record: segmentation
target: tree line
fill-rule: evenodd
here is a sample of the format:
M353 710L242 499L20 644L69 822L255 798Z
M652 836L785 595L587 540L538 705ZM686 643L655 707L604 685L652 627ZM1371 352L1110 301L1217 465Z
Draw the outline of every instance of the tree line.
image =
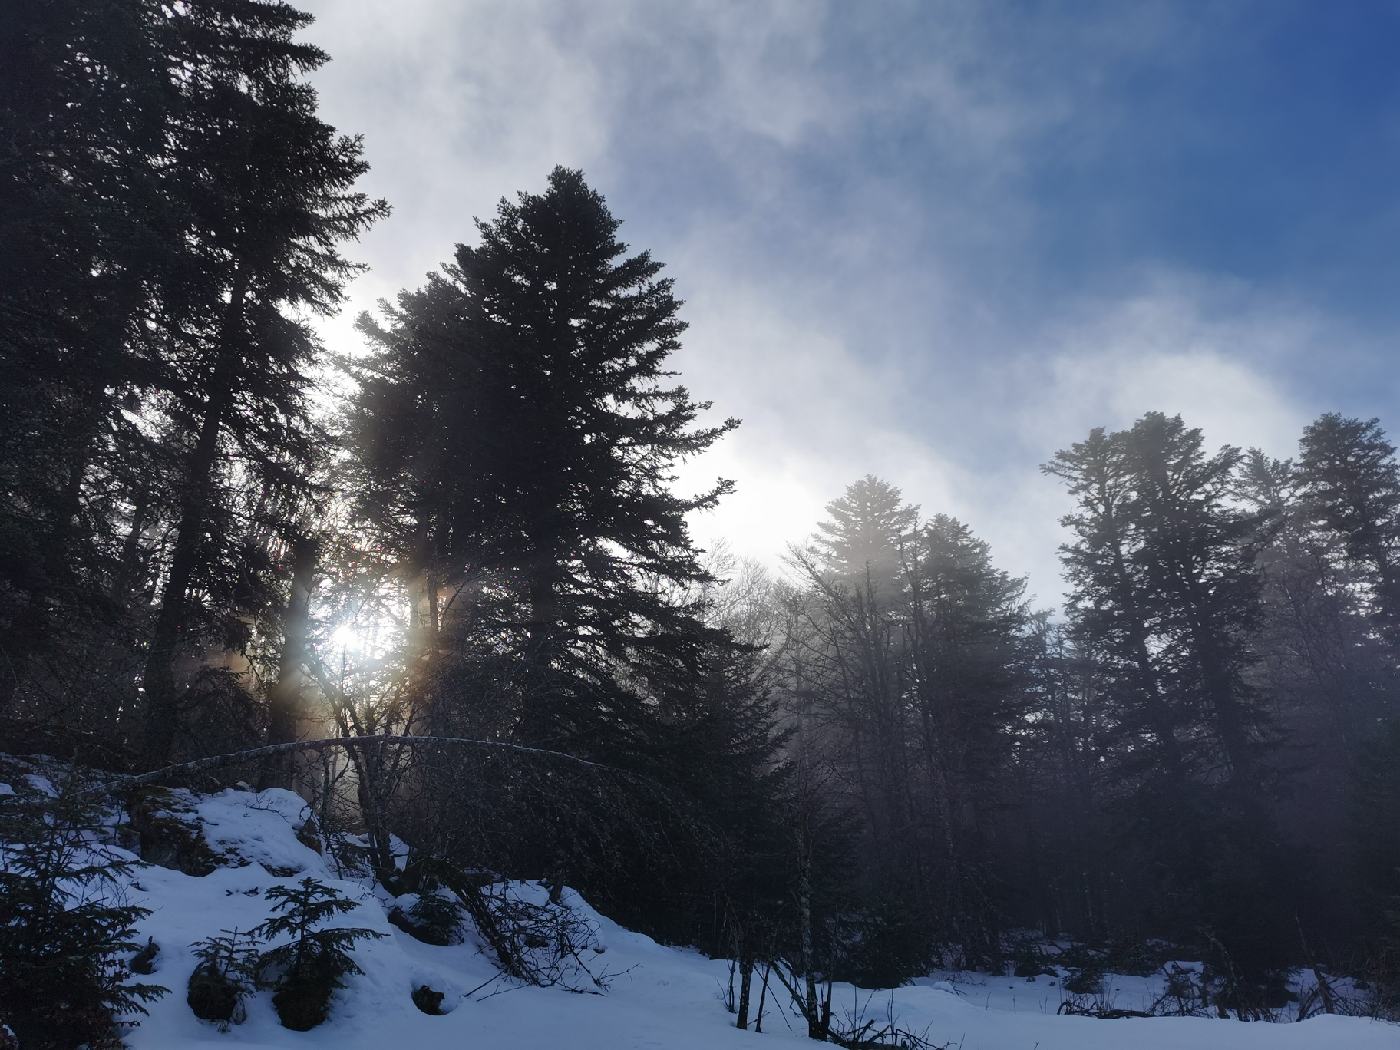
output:
M1267 1006L1289 965L1332 965L1397 985L1400 813L1400 464L1379 423L1326 414L1305 430L1293 461L1229 447L1212 450L1183 419L1150 412L1124 431L1096 430L1046 462L1068 494L1065 609L1039 610L964 522L922 513L880 478L855 480L778 574L696 546L686 523L732 487L679 495L674 470L738 425L693 398L669 365L686 327L662 264L619 240L620 222L579 171L557 167L543 190L505 199L437 273L360 320L361 346L325 349L312 322L338 308L355 267L344 247L389 211L355 187L367 168L360 143L323 123L307 77L327 56L302 38L311 18L274 0L23 2L0 42L0 711L6 747L68 754L126 771L310 737L344 736L343 757L286 753L240 772L303 791L326 824L364 832L366 862L386 888L450 887L472 906L480 872L576 887L622 920L736 960L738 1024L750 1025L756 972L788 989L817 1038L831 1034L830 980L893 984L937 965L1000 967L1028 927L1126 951L1162 939L1210 963L1222 1010ZM317 409L317 384L334 367L352 381L333 411ZM391 737L495 742L497 749L393 747ZM472 916L495 931L503 961L514 943L487 910Z

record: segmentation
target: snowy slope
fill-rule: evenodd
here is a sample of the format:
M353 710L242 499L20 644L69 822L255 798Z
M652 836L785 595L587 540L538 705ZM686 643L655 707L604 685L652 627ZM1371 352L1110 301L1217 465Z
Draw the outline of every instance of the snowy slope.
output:
M235 863L200 878L148 864L138 868L130 899L152 909L139 934L154 937L161 947L153 980L171 989L128 1038L133 1049L331 1046L344 1050L497 1048L501 1050L640 1050L813 1045L769 1003L762 1035L735 1030L719 999L727 965L689 951L665 947L596 915L576 896L573 902L597 924L602 952L595 963L615 976L606 996L489 983L496 971L473 944L437 948L420 943L387 923L385 902L361 882L337 880L322 856L296 839L295 829L306 817L302 801L291 793L232 791L189 801L212 847ZM1103 1020L1056 1016L1046 987L1026 986L1026 1000L1012 1002L1018 983L1009 979L983 995L939 982L896 990L892 1002L901 1027L965 1050L1400 1050L1400 1027L1356 1018L1321 1017L1295 1024L1253 1024L1189 1018ZM361 903L341 924L370 927L387 935L358 947L356 957L364 972L337 995L329 1023L305 1034L281 1028L266 992L250 1001L246 1021L225 1032L195 1018L185 1003L185 984L195 964L188 945L221 928L249 929L268 915L263 893L271 884L290 884L307 874L333 884ZM411 1003L410 992L421 983L446 992L446 1016L426 1016ZM836 994L837 1013L867 996L848 987ZM882 1015L892 993L876 993L870 1009ZM1048 1000L1029 1010L1037 995Z

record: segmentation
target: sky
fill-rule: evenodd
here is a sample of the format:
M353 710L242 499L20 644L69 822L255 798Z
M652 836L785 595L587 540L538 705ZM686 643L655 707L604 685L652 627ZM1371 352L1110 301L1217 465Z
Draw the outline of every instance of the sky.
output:
M691 525L698 539L778 566L789 543L804 539L847 484L870 472L898 486L926 513L956 514L990 543L998 565L1028 579L1040 606L1060 602L1057 548L1069 499L1038 466L1097 426L1121 428L1151 409L1180 414L1209 440L1292 456L1302 426L1325 410L1381 419L1400 432L1400 378L1393 363L1400 283L1400 1L1066 2L570 0L300 0L318 19L307 35L333 56L315 78L326 120L365 139L368 189L395 208L350 254L371 268L352 288L350 309L325 328L333 349L357 341L351 317L404 287L418 287L508 194L541 190L554 164L580 168L624 224L620 237L666 264L690 327L675 363L693 395L744 425L681 470L680 486L696 492L718 475L736 480L737 493Z

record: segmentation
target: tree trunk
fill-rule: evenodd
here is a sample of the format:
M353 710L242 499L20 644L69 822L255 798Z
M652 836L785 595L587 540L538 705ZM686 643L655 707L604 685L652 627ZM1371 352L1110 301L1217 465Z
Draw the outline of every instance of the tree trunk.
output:
M113 597L120 604L127 605L134 599L142 573L141 540L146 528L151 510L152 498L150 484L144 484L135 497L131 520L131 527L124 539L112 590Z
M558 603L555 581L557 569L553 562L547 562L531 571L527 585L529 607L521 684L522 688L519 733L520 741L531 745L549 747L562 746L565 742L558 738L559 704L554 673L558 648Z
M803 842L798 889L800 936L804 985L803 1013L807 1022L809 1038L825 1041L827 1032L822 1023L820 1002L818 996L814 963L814 944L811 909L811 863L808 842Z
M144 754L148 765L165 763L172 749L180 719L174 666L187 615L187 592L198 561L200 540L205 528L212 475L218 452L218 443L226 415L232 403L236 360L241 352L244 302L249 289L241 265L236 273L220 336L219 354L210 383L210 391L198 437L187 464L174 549L143 676L146 707Z
M748 1030L752 978L755 965L754 954L748 938L741 935L738 956L738 967L740 979L736 1024L736 1028Z
M759 1001L754 1030L758 1034L762 1034L762 1024L769 981L772 969L771 961L765 963L765 973L761 984Z
M267 743L273 744L285 743L295 739L297 723L302 713L302 699L308 681L304 668L309 633L311 597L314 589L319 549L318 541L311 536L299 535L291 544L292 578L288 604L283 617L284 642L279 662L278 676L269 696ZM273 762L263 771L264 786L290 787L290 764Z

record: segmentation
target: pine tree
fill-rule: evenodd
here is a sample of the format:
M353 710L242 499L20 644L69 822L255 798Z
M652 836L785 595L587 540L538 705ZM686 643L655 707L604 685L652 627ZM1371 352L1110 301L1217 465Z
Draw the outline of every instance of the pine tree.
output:
M401 296L387 327L365 326L378 350L354 423L374 473L370 491L388 494L402 558L421 572L433 564L443 594L461 595L466 581L490 581L454 604L458 627L469 614L475 631L502 631L519 666L519 738L583 750L640 718L638 687L658 684L703 650L705 633L695 605L676 600L677 592L706 579L686 529L686 514L714 505L728 484L688 499L670 491L675 462L705 449L735 423L695 427L707 404L695 403L664 368L684 329L670 282L646 252L630 255L616 236L619 223L578 172L558 168L545 193L502 202L495 221L478 223L480 244L459 249L455 263L421 292ZM419 621L438 622L436 598ZM450 719L454 701L443 696L438 713Z
M424 850L473 866L481 864L600 892L634 843L655 842L667 797L675 833L704 823L673 759L715 667L726 661L734 643L705 617L709 575L690 539L685 516L713 505L729 487L726 482L690 498L672 491L676 462L704 450L736 423L698 424L709 405L695 402L666 367L684 330L671 282L647 253L632 253L617 237L619 222L577 171L557 168L544 192L502 202L494 219L478 222L479 244L459 247L455 260L419 291L402 293L380 321L361 321L374 352L358 369L362 385L346 426L359 468L352 480L360 513L380 543L397 557L408 590L414 696L432 732L494 736L571 753L642 774L649 788L631 792L577 777L568 768L536 769L443 757L427 776L491 796L489 819L444 833ZM630 899L652 921L676 921L681 877ZM725 748L722 736L691 736L686 768L704 766L700 745Z
M1356 891L1354 854L1365 847L1351 813L1361 757L1375 747L1395 713L1396 671L1388 632L1376 630L1376 562L1351 554L1355 548L1336 526L1344 515L1335 498L1350 486L1339 479L1367 457L1355 451L1338 455L1338 447L1369 432L1377 454L1366 473L1384 490L1385 443L1376 425L1330 417L1321 419L1306 431L1303 443L1315 453L1309 467L1250 453L1240 494L1271 519L1270 542L1261 553L1264 617L1255 645L1265 655L1257 674L1276 714L1276 768L1285 788L1275 806L1279 825L1308 894L1299 918L1310 944L1337 937L1363 939L1376 923L1377 901Z
M818 523L812 546L820 565L835 578L851 585L869 586L887 598L898 591L902 568L903 549L914 531L919 508L904 503L899 489L872 475L867 475L847 487L843 495L826 505L827 519Z
M1068 482L1079 508L1063 520L1074 538L1061 549L1072 590L1069 610L1074 641L1095 660L1104 688L1108 755L1125 777L1118 819L1138 864L1163 876L1152 899L1161 906L1143 909L1139 916L1163 929L1208 928L1206 949L1216 965L1261 982L1284 950L1282 937L1263 937L1269 911L1290 906L1282 880L1272 883L1273 897L1258 892L1264 872L1277 867L1276 843L1260 790L1263 710L1248 673L1255 659L1251 641L1261 613L1256 556L1265 539L1259 518L1232 505L1241 453L1228 446L1208 456L1200 432L1186 427L1179 418L1152 412L1123 433L1092 432L1088 440L1060 453L1045 469ZM1240 987L1241 997L1260 993Z
M1308 514L1316 524L1334 531L1341 539L1347 557L1371 587L1374 619L1392 645L1400 645L1400 515L1400 464L1395 457L1395 450L1376 419L1364 421L1329 412L1307 427L1301 441L1297 473Z
M1157 751L1156 769L1178 784L1204 762L1246 782L1252 777L1260 711L1243 673L1250 664L1249 635L1260 613L1255 559L1261 538L1256 517L1234 511L1229 503L1242 454L1229 446L1207 457L1199 431L1186 428L1179 418L1151 413L1129 430L1111 435L1096 429L1086 441L1062 452L1044 469L1067 482L1080 507L1062 521L1076 537L1061 549L1073 591L1069 611L1077 635L1116 676L1121 737L1146 737ZM1209 754L1198 745L1212 738L1219 749Z
M196 1017L224 1024L241 1022L242 1002L255 988L257 963L256 937L246 932L241 933L235 929L207 936L192 946L193 953L198 961L188 981L187 1002Z
M122 1046L119 1023L122 1015L145 1012L144 1005L167 992L157 985L129 982L124 956L140 947L133 928L150 910L122 902L121 893L131 865L101 843L107 834L100 806L90 787L73 777L54 796L22 783L17 793L0 800L0 1017L13 1028L22 1046L36 1050L62 1050L81 1045L108 1049Z
M1212 456L1205 454L1200 431L1186 428L1179 417L1148 414L1125 434L1125 452L1135 491L1129 510L1142 540L1136 554L1147 591L1153 597L1159 634L1173 639L1176 650L1162 653L1172 674L1196 694L1205 720L1212 726L1230 777L1248 784L1254 777L1261 707L1244 674L1254 659L1249 640L1261 614L1256 558L1263 539L1256 516L1234 510L1232 496L1242 456L1239 450L1227 446Z
M843 496L827 505L831 517L819 524L809 551L795 554L807 592L802 606L812 636L804 641L811 653L812 692L829 728L817 735L854 791L863 819L861 827L870 861L861 867L867 883L861 890L872 900L895 901L912 916L909 926L926 926L926 880L915 840L910 755L913 738L908 699L913 676L909 653L907 576L917 509L904 505L898 489L869 475L849 486Z
M350 954L358 940L382 938L385 934L365 927L322 927L323 922L357 908L356 903L334 888L307 876L296 887L274 886L265 891L274 914L250 932L261 940L291 939L264 952L258 963L260 973L274 975L275 990L273 1002L285 1027L306 1032L327 1019L331 995L344 984L344 977L362 972Z
M159 377L158 353L145 322L151 314L153 289L170 269L179 239L171 209L160 195L162 144L174 97L169 58L161 46L163 8L148 1L85 3L68 0L22 0L8 9L0 46L0 312L0 713L33 717L33 713L6 709L32 670L69 672L72 667L54 659L88 625L111 624L120 608L107 601L112 557L126 523L133 457L144 441L122 412Z
M180 726L180 695L175 660L211 614L224 630L239 623L230 616L256 579L240 570L250 549L229 517L239 509L234 489L248 483L283 501L305 492L307 467L315 441L306 403L307 369L319 346L301 312L328 313L340 302L343 281L357 270L338 253L341 242L355 237L388 209L352 188L366 169L359 140L338 135L318 118L316 93L301 77L327 60L323 52L294 38L311 18L278 1L221 0L176 10L174 35L186 72L172 140L177 167L189 176L171 189L190 220L184 285L166 291L164 320L178 333L179 396L170 407L174 439L182 449L174 537L143 677L146 705L144 751L149 764L167 758ZM192 599L199 593L223 597L209 609Z
M986 966L999 961L1002 913L993 845L1000 816L1012 800L1011 775L1018 734L1027 710L1030 615L1024 599L1025 582L993 567L989 546L962 523L946 515L937 515L922 529L913 547L914 569L910 572L912 689L928 823L941 827L941 839L929 851L940 857L947 929L971 965Z

